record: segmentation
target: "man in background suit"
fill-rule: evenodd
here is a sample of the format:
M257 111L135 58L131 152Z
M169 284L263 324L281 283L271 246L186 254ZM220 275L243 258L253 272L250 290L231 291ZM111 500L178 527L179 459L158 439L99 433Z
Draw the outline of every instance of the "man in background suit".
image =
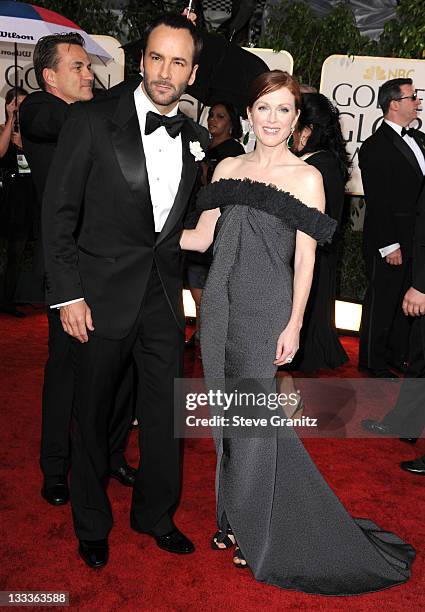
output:
M194 81L202 42L192 23L184 17L167 13L148 28L141 67L144 77L141 85L119 86L97 102L75 105L62 131L46 189L43 205L43 230L47 276L47 297L52 307L59 307L63 328L71 337L77 380L72 437L71 501L80 555L90 568L104 567L108 559L108 535L112 525L112 514L104 483L107 472L108 432L113 393L131 356L136 360L142 397L138 408L141 460L133 491L131 525L134 530L152 536L159 547L173 553L191 553L194 545L174 526L173 517L180 496L180 442L174 436L174 379L182 376L185 320L182 305L182 279L180 239L185 212L198 172L197 163L209 141L206 130L178 113L178 102L187 85Z
M56 148L60 132L73 103L79 101L90 101L92 97L93 75L90 68L90 59L83 47L85 42L79 33L73 32L43 37L36 45L33 59L36 78L41 91L35 92L27 97L21 109L20 119L24 150L30 165L39 201L41 203L48 174ZM42 407L42 427L40 463L44 477L42 492L44 499L54 506L66 504L69 499L67 476L70 460L69 437L72 404L74 393L74 381L69 338L62 328L58 311L48 309L49 337L49 355L45 368ZM131 401L132 377L129 369L126 380L121 388L117 403L116 422L112 429L111 475L127 486L134 484L135 470L126 464L123 453L131 417ZM75 134L75 140L80 136Z
M402 307L405 316L414 317L411 329L411 352L422 357L418 361L421 365L416 378L405 378L401 387L399 396L393 409L386 414L382 421L368 420L362 422L362 426L367 430L380 435L402 436L405 441L414 442L422 435L425 427L425 269L425 187L423 188L418 206L412 258L412 284L404 296ZM425 456L411 461L405 461L400 464L402 469L411 473L419 475L425 475Z
M390 370L388 353L391 328L397 315L404 293L409 285L410 264L417 204L424 180L425 168L425 135L417 130L407 129L410 123L416 119L420 102L410 79L394 79L383 84L379 90L378 101L384 115L384 121L375 133L366 140L359 152L359 161L364 189L366 208L363 235L363 245L368 281L368 286L363 305L359 352L359 367L367 369L375 376L385 378L395 377ZM403 329L396 331L400 336L398 345L407 344L409 329L408 325ZM395 360L402 360L406 355L396 355Z

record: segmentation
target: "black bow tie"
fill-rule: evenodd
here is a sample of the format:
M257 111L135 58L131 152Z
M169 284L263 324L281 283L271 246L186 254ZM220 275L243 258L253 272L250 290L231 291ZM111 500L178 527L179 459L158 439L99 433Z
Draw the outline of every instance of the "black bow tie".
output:
M152 134L158 127L164 126L170 137L175 138L180 132L186 120L186 116L182 113L178 113L177 115L170 117L158 114L149 110L146 116L145 133L147 135Z
M413 128L408 128L402 127L401 134L402 137L407 134L408 136L413 137L414 133L415 133L415 129Z

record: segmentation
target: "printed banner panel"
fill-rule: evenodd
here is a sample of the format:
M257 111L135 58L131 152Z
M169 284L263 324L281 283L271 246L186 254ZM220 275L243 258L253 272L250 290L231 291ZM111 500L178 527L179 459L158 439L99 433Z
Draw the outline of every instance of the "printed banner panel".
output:
M353 164L351 179L347 186L347 191L354 195L363 195L363 190L360 171L358 165L358 152L362 144L379 126L382 120L382 112L378 105L378 89L387 80L398 78L412 78L413 84L417 91L420 99L425 98L425 62L420 60L380 57L332 55L325 60L322 69L320 91L330 99L338 108L341 114L342 129ZM419 119L411 125L425 131L425 121L420 112Z

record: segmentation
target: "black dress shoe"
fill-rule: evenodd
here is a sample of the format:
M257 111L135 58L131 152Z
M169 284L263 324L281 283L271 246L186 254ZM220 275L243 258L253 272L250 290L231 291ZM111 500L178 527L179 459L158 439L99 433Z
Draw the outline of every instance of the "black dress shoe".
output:
M370 372L373 377L377 378L393 380L396 380L400 377L389 369L385 369L379 370L371 369Z
M394 434L394 433L389 427L389 426L382 423L378 421L371 419L361 420L361 425L364 430L369 431L373 433L381 435L385 435Z
M189 554L194 552L195 548L192 542L181 532L176 527L167 534L160 536L140 530L135 524L132 519L130 522L132 529L139 533L149 535L154 538L158 547L168 552L178 554Z
M103 567L107 564L109 556L109 548L107 539L100 540L93 541L85 540L79 540L79 547L78 551L80 556L89 567L95 569Z
M400 441L411 444L416 444L418 438L403 437L399 437Z
M359 365L357 370L368 372L372 377L384 379L388 379L393 381L398 380L399 376L390 370L388 369L376 369L364 367Z
M54 485L50 486L46 486L46 483L44 483L41 493L42 497L50 504L54 506L59 506L68 503L69 499L69 490L67 482L65 477L58 482Z
M409 365L410 364L406 361L401 361L403 362L391 362L390 366L396 370L403 374L405 374L408 369Z
M171 553L180 554L188 554L194 552L195 548L192 542L181 532L175 527L172 531L167 534L160 536L153 536L159 548Z
M111 468L110 475L111 477L119 481L123 485L129 487L133 487L136 479L137 470L127 464L117 469L113 470Z
M0 312L4 313L17 318L25 318L26 316L27 315L23 312L18 310L15 306L11 305L4 305L0 306Z
M425 456L424 456L411 461L407 461L400 463L401 469L413 474L425 476Z

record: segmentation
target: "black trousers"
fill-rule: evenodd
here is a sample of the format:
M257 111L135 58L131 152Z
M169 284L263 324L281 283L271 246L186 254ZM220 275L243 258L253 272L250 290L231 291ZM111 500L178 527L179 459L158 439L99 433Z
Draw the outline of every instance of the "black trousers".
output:
M411 266L410 261L405 261L399 266L391 266L378 254L366 260L366 271L368 278L368 285L363 304L359 350L359 366L379 370L388 369L390 362L399 362L407 359L409 349L410 321L408 317L401 316L401 306L404 295L410 285L410 278Z
M171 311L155 267L151 274L137 320L128 336L121 340L108 340L91 334L87 343L82 344L77 341L72 342L76 376L76 392L73 417L72 439L71 500L76 536L81 539L94 540L106 538L113 524L111 506L106 492L109 446L108 430L113 408L113 390L121 379L131 357L135 360L139 381L138 405L136 411L139 424L140 463L132 498L131 521L135 529L156 535L163 535L173 528L172 517L179 501L180 489L180 441L174 437L174 378L182 376L184 337Z
M47 486L51 486L67 475L70 465L70 431L72 408L74 398L75 380L72 356L72 338L63 330L58 309L48 309L49 338L48 342L49 350L48 359L45 366L42 402L42 422L40 460L40 464ZM122 381L116 392L110 430L110 467L115 470L125 464L124 453L133 412L134 385L133 364L129 364L123 373Z
M411 360L416 366L414 372L408 370L401 386L399 396L394 407L384 418L382 422L387 425L399 436L415 438L420 437L425 427L425 316L413 318L411 333Z

